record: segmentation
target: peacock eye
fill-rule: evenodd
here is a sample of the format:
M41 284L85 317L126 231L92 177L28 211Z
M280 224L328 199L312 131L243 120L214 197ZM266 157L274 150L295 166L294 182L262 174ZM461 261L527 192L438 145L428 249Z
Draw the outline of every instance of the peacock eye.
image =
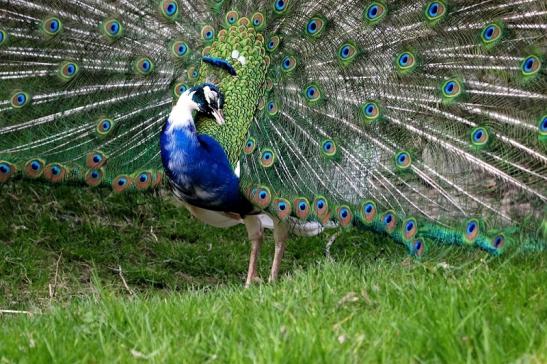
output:
M225 17L226 23L229 25L234 25L237 21L239 18L239 14L237 11L233 10L227 13Z
M112 18L107 18L101 22L100 27L101 32L109 39L113 41L119 38L123 35L123 27L119 20Z
M271 37L267 44L267 47L266 47L269 52L271 52L275 51L278 47L280 43L280 37L276 35L275 35Z
M256 204L262 208L265 208L269 206L271 202L271 194L268 188L263 186L253 190L255 191L251 193L251 198L252 202Z
M169 20L173 20L178 16L179 12L179 8L177 2L173 0L162 0L160 4L160 9L162 14L165 18Z
M214 39L215 31L213 27L209 25L207 25L203 27L201 31L201 38L206 42L210 42Z
M247 140L247 141L244 148L244 153L248 155L253 153L255 151L256 147L256 142L254 138L253 137L249 137Z
M11 170L10 166L6 163L0 163L0 173L5 174L9 173Z
M401 52L397 57L396 64L398 69L400 73L405 74L409 73L415 68L416 64L416 58L414 54L410 52Z
M409 168L410 167L412 163L412 159L409 153L405 151L400 151L402 152L398 152L395 156L395 163L397 168L401 170L405 170Z
M348 226L352 223L353 219L353 214L350 208L349 207L344 205L345 206L341 206L336 209L337 213L337 219L342 227Z
M154 64L150 58L146 57L140 57L135 63L134 70L135 68L136 73L140 74L141 75L149 75L154 69Z
M417 257L421 257L425 252L425 243L420 239L416 239L411 246L411 254L412 254Z
M314 106L320 104L323 99L323 97L321 89L318 84L314 83L306 85L306 86L303 91L303 95L306 101L309 105Z
M479 222L477 219L471 219L467 221L465 225L465 230L464 236L465 234L465 239L470 242L474 241L478 236L480 231Z
M107 158L106 158L105 154L100 151L92 151L87 154L86 159L86 166L91 169L96 169L100 168L106 164L106 162Z
M417 220L414 218L409 218L405 220L403 224L404 228L403 234L405 239L410 240L414 238L417 233L417 225L418 227Z
M178 40L180 41L174 41L171 47L172 54L176 57L184 57L188 52L188 46L186 42Z
M287 56L283 58L282 63L282 67L283 71L288 72L293 71L297 64L297 61L295 57L293 56Z
M462 91L462 86L459 80L454 79L452 80L448 80L443 83L442 88L443 97L446 99L454 99L460 95L461 95Z
M64 81L69 81L73 79L75 77L79 70L79 68L77 64L73 62L64 62L60 64L58 72L58 76Z
M261 154L260 159L260 163L262 167L267 168L272 167L275 161L275 153L270 149L264 149Z
M539 124L539 132L542 134L546 134L547 132L547 116L543 116L540 121Z
M442 1L430 1L426 6L424 11L425 17L427 21L430 25L434 25L440 21L444 18L447 12L447 8L446 4Z
M179 98L186 90L187 92L188 86L183 82L179 82L175 84L173 89L173 93L176 98Z
M540 59L536 56L535 55L531 55L531 56L526 57L522 63L521 68L523 75L527 76L531 76L537 74L541 67L541 63Z
M278 218L282 220L286 219L290 214L291 212L291 207L289 201L285 199L281 198L278 198L274 200L273 204L275 208L275 212Z
M289 0L275 0L274 3L274 11L277 13L282 13L286 11Z
M505 238L502 234L495 236L493 240L492 238L492 246L496 249L502 249L505 244Z
M264 15L262 13L258 12L254 14L253 15L251 19L252 24L255 29L260 30L264 27L265 19Z
M271 116L276 116L279 110L278 109L277 103L273 100L272 100L268 102L267 107L268 114Z
M306 34L312 37L316 38L320 36L324 30L325 29L325 25L326 23L324 19L320 17L312 17L308 22L306 26Z
M45 19L44 19L42 23L42 31L49 36L54 36L60 33L63 27L62 23L60 19L56 17L49 17Z
M2 45L7 39L8 37L8 33L7 35L6 31L0 29L0 45Z
M29 104L31 98L29 94L23 91L17 91L12 95L10 99L10 103L13 108L18 109L22 108Z
M351 63L357 54L357 48L351 43L344 43L339 47L338 52L338 57L342 63L347 64Z
M372 2L366 9L365 7L364 15L365 21L370 24L375 24L381 21L385 16L387 12L387 9L382 3L378 2Z
M334 141L330 139L327 139L322 142L322 148L321 150L324 155L328 157L332 157L336 155L337 150L336 145Z
M471 135L471 140L473 145L479 147L486 145L489 141L489 134L486 128L482 127L477 127L472 130Z

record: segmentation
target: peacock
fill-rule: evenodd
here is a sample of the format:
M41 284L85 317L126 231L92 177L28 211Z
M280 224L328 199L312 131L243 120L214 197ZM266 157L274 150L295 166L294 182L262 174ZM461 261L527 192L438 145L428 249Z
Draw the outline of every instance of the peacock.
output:
M547 98L545 72L547 4L540 0L345 0L0 0L0 184L19 183L34 179L89 187L110 186L117 194L168 187L195 217L218 228L244 224L252 245L246 286L257 280L257 260L265 227L273 229L275 251L269 280L276 280L289 234L316 235L327 229L359 228L387 235L418 258L434 243L475 246L496 255L511 249L544 249L547 238Z

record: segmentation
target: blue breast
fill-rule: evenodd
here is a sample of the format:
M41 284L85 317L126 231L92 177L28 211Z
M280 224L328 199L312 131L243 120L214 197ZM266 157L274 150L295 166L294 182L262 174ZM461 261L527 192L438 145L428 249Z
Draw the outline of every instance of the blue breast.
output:
M235 212L245 215L253 210L253 206L241 195L238 177L234 173L225 152L219 143L210 136L196 134L193 124L191 127L174 129L170 131L164 128L160 138L161 155L164 168L176 195L191 205L217 211Z

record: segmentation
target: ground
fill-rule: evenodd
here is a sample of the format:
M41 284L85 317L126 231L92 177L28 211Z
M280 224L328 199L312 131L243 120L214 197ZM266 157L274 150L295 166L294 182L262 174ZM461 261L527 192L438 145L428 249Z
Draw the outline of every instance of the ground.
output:
M133 362L219 362L252 363L424 362L547 363L547 262L545 253L515 254L495 258L479 250L457 247L433 246L421 261L409 257L404 249L386 237L359 231L344 231L335 241L329 258L323 253L331 232L312 239L291 239L282 268L282 279L276 284L261 284L243 290L249 247L243 227L221 230L203 226L167 198L156 193L116 195L104 189L92 190L71 186L51 187L37 182L22 186L11 183L0 187L0 347L0 362L58 363ZM268 234L260 263L262 277L267 277L274 242Z

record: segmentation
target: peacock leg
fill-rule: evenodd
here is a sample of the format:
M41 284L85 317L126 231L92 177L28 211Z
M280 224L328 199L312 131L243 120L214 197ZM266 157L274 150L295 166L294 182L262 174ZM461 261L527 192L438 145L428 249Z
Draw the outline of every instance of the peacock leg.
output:
M272 265L271 272L269 279L269 282L273 282L277 280L278 275L280 266L286 246L286 242L288 238L288 233L289 233L287 224L274 219L274 230L273 232L275 244L275 250L274 257Z
M252 246L251 249L248 272L246 281L245 286L247 288L254 282L258 280L257 267L258 259L263 238L263 228L259 218L253 215L251 215L244 218L244 223L247 230L248 236Z

